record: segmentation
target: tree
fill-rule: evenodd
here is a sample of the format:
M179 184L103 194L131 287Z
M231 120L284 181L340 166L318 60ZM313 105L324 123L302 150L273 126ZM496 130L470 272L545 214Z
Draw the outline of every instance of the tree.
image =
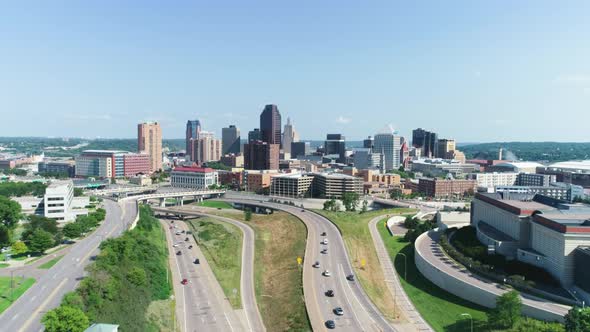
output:
M247 207L244 211L244 220L246 221L250 221L252 217L252 211L248 208Z
M66 224L63 228L63 232L65 236L66 237L71 239L80 237L82 233L82 229L81 225L77 222L73 222L73 223Z
M488 321L492 323L496 328L507 329L511 328L520 320L522 303L518 292L514 290L505 293L496 299L496 307L492 309L488 312Z
M5 246L10 245L12 238L11 234L11 230L7 227L4 224L0 223L0 247L4 247Z
M12 252L15 254L20 255L18 254L23 254L29 251L29 250L25 243L21 241L16 241L12 246Z
M581 332L590 331L590 308L586 307L586 308L574 307L568 311L565 317L565 328L566 332Z
M21 207L19 203L12 200L4 196L0 196L0 220L7 228L11 229L15 227L21 217Z
M89 320L85 313L81 309L63 305L55 309L49 311L42 317L42 322L45 326L45 331L50 332L83 332L89 325Z
M346 211L356 211L359 201L359 194L355 192L346 192L342 197L342 202L344 206Z
M332 210L333 207L335 203L335 200L333 199L329 199L331 200L326 200L323 205L323 210L329 211L327 210Z
M31 251L39 253L44 253L48 249L54 246L55 242L52 234L48 232L41 229L37 229L29 236L29 247Z
M84 193L82 188L74 188L74 196L77 197L83 196Z
M361 213L364 213L368 211L368 202L367 200L363 200L362 204Z

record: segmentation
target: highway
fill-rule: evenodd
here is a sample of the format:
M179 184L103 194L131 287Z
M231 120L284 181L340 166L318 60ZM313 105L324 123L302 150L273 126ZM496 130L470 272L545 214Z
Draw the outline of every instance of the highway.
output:
M188 227L182 222L173 223L169 220L161 222L166 229L166 234L170 255L170 263L174 288L177 299L176 303L177 315L181 331L187 332L206 331L251 331L251 329L245 328L237 314L232 308L225 296L221 287L217 281L206 259L191 237L185 242L186 234L176 235L176 231L187 231ZM180 284L183 279L189 280L186 285ZM199 265L194 262L197 257L200 261ZM175 253L181 251L181 256ZM192 249L187 248L192 244ZM172 246L178 244L177 248Z
M240 229L243 233L242 254L241 275L240 279L241 299L249 330L254 331L266 331L259 309L257 305L254 281L254 253L255 237L254 230L249 226L243 223L233 219L205 213L194 210L195 206L185 207L178 207L171 209L153 207L154 212L174 212L181 211L184 215L195 216L206 216L212 218L234 225Z
M225 201L238 203L249 204L285 211L301 219L305 224L308 231L303 272L304 294L306 306L312 327L314 331L326 331L325 321L334 320L337 330L346 331L396 331L373 304L357 281L346 281L346 275L354 274L341 234L335 225L327 219L310 211L287 205L267 202L262 199L246 199L241 195L227 192ZM344 316L337 316L332 312L335 307L341 307L344 311ZM334 297L325 297L325 291L334 290ZM324 270L329 270L333 276L326 277L321 274ZM311 265L316 261L320 261L320 268L315 268ZM319 244L325 237L330 243L326 245ZM327 254L321 254L320 250L328 248ZM320 236L324 231L327 236Z
M40 321L45 312L59 305L65 293L73 291L85 275L85 267L92 262L92 257L98 254L98 246L106 238L119 236L136 217L135 201L124 201L120 204L104 199L104 206L107 212L105 221L92 233L72 246L60 261L36 280L35 284L7 309L0 316L0 332L34 332L43 331L43 327Z

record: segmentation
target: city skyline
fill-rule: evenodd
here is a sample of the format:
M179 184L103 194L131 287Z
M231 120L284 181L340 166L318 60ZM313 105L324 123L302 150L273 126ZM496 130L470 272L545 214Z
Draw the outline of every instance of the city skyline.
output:
M181 138L186 120L199 118L220 137L222 128L235 123L246 132L258 126L256 116L266 104L277 104L283 116L296 121L301 138L320 141L327 132L339 132L351 140L360 140L389 122L406 138L414 128L422 127L446 134L460 142L518 141L588 141L585 125L590 119L588 108L590 94L590 53L585 34L590 24L584 14L590 5L580 1L575 9L542 1L505 5L472 3L411 5L377 2L372 6L354 6L343 2L283 4L269 2L255 6L237 3L227 8L212 4L184 3L176 6L119 4L73 4L65 8L41 3L32 8L18 4L3 4L0 8L7 18L0 23L0 31L7 31L1 69L4 78L0 84L0 107L3 117L3 136L46 136L130 138L136 122L159 121L165 138ZM22 113L38 121L22 124ZM557 115L567 114L565 121L547 121ZM487 121L474 121L484 116Z

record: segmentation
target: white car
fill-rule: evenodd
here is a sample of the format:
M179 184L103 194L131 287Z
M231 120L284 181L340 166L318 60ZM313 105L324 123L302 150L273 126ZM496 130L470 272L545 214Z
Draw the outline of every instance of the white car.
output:
M329 270L325 270L323 273L323 274L325 277L329 277L331 276L331 272L330 274Z
M328 239L326 238L322 240L324 241L321 242L321 244L326 245L328 244Z

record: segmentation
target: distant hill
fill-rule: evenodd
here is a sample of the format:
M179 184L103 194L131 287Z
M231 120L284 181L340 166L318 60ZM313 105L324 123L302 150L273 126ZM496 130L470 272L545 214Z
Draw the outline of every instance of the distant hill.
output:
M528 161L553 162L571 160L581 160L590 159L590 143L558 142L495 142L493 143L483 143L461 146L461 150L466 154L467 159L497 159L499 150L502 147L504 159L524 160Z

